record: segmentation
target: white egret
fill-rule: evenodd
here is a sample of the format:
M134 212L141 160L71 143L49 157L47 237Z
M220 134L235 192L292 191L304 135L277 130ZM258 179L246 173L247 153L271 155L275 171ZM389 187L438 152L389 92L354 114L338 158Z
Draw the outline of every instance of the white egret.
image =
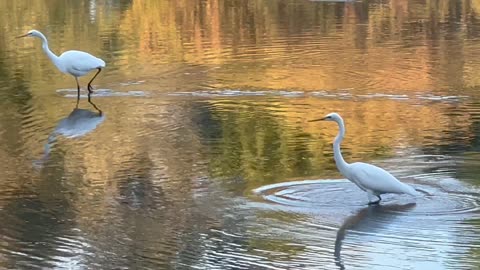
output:
M65 52L58 56L49 49L48 42L45 36L40 31L32 30L26 34L18 37L18 38L25 37L35 37L41 39L42 43L42 47L45 53L57 68L62 72L74 76L77 84L77 107L80 96L80 87L78 78L83 76L94 70L97 70L96 74L92 77L87 86L88 92L88 100L91 104L90 98L93 88L91 84L97 76L106 65L103 60L83 51L70 50Z
M418 195L417 191L412 187L401 182L391 174L385 170L376 166L370 164L359 162L352 163L350 164L345 161L341 153L340 145L344 138L345 134L345 126L342 117L336 113L330 113L323 118L312 120L309 122L320 121L333 121L337 123L339 127L339 132L335 139L333 144L334 158L336 165L341 174L368 194L369 204L379 203L381 199L380 195L387 193L408 194L414 196ZM377 196L378 200L373 201Z

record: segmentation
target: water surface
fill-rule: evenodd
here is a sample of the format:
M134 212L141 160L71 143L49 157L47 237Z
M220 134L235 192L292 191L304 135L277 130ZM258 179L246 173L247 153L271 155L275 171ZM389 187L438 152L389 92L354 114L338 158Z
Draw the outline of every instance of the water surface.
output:
M480 5L474 1L317 1L297 0L201 1L193 0L171 1L36 1L0 1L0 8L6 12L0 19L0 137L1 175L0 180L0 268L9 269L472 269L480 268L480 171L477 166L480 155L480 97L479 93ZM331 143L337 132L336 124L307 122L335 110L345 118L348 133L342 147L346 161L363 161L382 166L423 194L418 199L403 195L385 195L381 205L367 206L367 196L338 173L334 163ZM101 113L87 102L85 91L77 109L75 79L57 71L42 52L39 40L13 38L33 28L45 33L54 52L76 49L87 51L107 61L107 67L96 80L93 99ZM83 88L89 78L81 78Z

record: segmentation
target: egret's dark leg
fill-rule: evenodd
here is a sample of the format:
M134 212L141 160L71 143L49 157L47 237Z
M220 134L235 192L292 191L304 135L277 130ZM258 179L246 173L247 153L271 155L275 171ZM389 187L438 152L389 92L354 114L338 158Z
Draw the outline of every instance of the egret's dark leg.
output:
M370 192L368 192L369 201L368 205L370 205L379 204L381 200L381 199L380 195L376 195ZM375 197L376 197L379 199L376 201L371 200Z
M78 79L76 76L75 78L77 85L77 100L76 107L78 108L80 97L80 86L78 80Z
M91 92L92 94L93 86L92 88L91 84L93 81L101 71L102 69L100 68L99 67L97 72L89 82L87 86L87 88L90 94Z

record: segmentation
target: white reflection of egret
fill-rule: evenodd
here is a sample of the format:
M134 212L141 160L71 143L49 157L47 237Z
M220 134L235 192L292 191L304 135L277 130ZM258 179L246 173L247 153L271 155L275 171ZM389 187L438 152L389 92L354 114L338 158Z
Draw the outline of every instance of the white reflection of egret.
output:
M380 227L378 226L387 226L389 221L391 221L403 212L410 210L417 204L413 203L402 205L371 205L361 210L354 215L347 218L339 229L336 236L334 253L335 263L341 270L345 269L345 267L341 255L342 243L345 237L347 230L362 230L363 227L368 231L374 231ZM380 220L383 222L376 222Z
M26 34L18 37L34 37L42 39L42 47L45 53L57 68L62 72L74 76L77 84L77 107L80 96L80 86L78 81L78 77L81 77L96 69L97 73L92 78L87 85L88 93L88 100L91 104L90 94L92 93L93 88L91 84L96 77L106 65L103 60L83 51L70 50L65 52L58 56L49 49L48 42L45 36L40 31L32 30Z
M39 162L38 160L36 165L42 167L43 163L47 161L53 144L55 143L57 138L59 135L69 139L76 138L83 136L91 132L97 128L105 119L105 115L101 111L95 112L85 109L75 108L68 116L60 120L58 124L49 136L44 148L44 154L42 159Z
M333 121L337 123L339 127L339 132L335 139L333 146L334 150L334 159L341 174L354 183L361 189L367 193L369 198L369 203L379 203L381 199L380 195L387 193L404 193L414 196L418 195L414 188L401 182L388 172L381 168L370 164L359 162L350 164L344 161L340 148L340 145L345 135L345 129L344 122L340 115L336 113L329 113L326 117L310 121ZM375 195L379 199L373 202Z

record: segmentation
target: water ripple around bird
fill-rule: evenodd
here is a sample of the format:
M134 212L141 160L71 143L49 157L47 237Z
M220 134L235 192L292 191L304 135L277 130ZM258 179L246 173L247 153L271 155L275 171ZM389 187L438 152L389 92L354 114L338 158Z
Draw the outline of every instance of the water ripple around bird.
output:
M364 207L368 201L366 194L349 181L344 179L339 180L322 179L318 180L308 180L280 183L265 186L255 189L254 193L260 196L267 202L277 204L292 209L303 211L310 211L318 213L325 213L342 209L352 209ZM452 216L471 213L472 214L480 215L480 194L479 192L466 187L454 179L446 179L438 184L433 184L422 178L422 180L417 179L412 186L422 194L415 198L405 195L388 194L382 195L382 204L390 205L410 203L415 203L415 207L408 212L408 215L413 216L431 217L432 216ZM394 212L398 212L393 208L388 211Z

